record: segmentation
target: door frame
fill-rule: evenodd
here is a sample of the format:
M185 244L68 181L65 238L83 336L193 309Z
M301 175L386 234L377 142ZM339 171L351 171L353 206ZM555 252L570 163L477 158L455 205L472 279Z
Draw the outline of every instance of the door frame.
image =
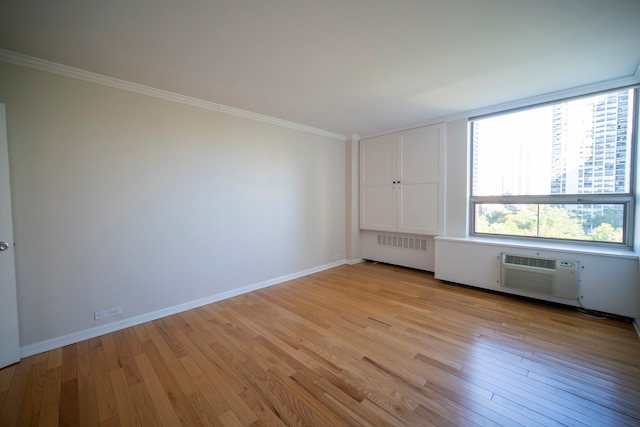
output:
M0 240L8 243L9 247L0 253L0 368L20 361L20 350L18 316L17 293L15 266L15 250L13 230L8 149L8 137L5 105L0 102Z

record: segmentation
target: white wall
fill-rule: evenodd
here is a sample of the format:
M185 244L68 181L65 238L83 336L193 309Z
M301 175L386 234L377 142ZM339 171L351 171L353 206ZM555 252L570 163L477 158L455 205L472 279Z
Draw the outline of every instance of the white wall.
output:
M141 95L0 62L0 102L6 103L13 202L21 347L37 348L37 344L90 331L106 323L133 318L284 277L335 264L345 253L345 145L344 141ZM92 319L95 311L122 305L123 315L99 321Z
M446 161L445 208L445 235L455 237L466 237L468 229L468 209L467 204L469 193L469 148L467 142L467 135L468 123L467 119L447 122Z

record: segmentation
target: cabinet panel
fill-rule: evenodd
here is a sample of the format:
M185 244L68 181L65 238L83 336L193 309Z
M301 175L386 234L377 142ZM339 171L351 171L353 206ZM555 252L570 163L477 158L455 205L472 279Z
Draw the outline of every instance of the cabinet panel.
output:
M399 178L403 184L407 183L424 182L439 180L441 176L441 161L443 145L443 126L431 126L425 128L415 129L398 134L398 156Z
M395 171L395 135L385 135L383 136L369 139L361 144L360 160L361 168L361 183L364 185L390 185L396 180Z
M395 231L395 210L396 200L395 189L393 185L385 185L383 186L371 186L363 188L361 192L361 221L360 228L381 231Z
M421 184L403 184L399 192L399 207L397 231L407 233L437 235L440 231L441 218L440 211L441 204L438 183L423 183Z

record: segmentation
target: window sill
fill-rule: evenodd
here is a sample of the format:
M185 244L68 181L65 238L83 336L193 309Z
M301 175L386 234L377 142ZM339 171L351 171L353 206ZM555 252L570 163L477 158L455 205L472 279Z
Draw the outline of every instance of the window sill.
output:
M463 242L471 244L489 245L513 248L535 250L545 250L588 255L596 255L635 259L639 259L639 254L631 249L625 248L619 248L599 247L567 244L565 243L524 241L502 237L481 237L477 236L461 237L456 237L436 236L436 240Z

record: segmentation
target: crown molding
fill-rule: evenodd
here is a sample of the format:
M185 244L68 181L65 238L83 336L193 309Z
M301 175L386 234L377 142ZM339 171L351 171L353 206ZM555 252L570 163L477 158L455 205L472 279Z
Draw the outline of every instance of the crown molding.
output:
M242 117L304 132L345 141L347 136L341 134L328 131L277 118L187 96L103 75L76 68L6 50L0 48L0 61L67 77L104 86L122 90L209 110L221 113Z

